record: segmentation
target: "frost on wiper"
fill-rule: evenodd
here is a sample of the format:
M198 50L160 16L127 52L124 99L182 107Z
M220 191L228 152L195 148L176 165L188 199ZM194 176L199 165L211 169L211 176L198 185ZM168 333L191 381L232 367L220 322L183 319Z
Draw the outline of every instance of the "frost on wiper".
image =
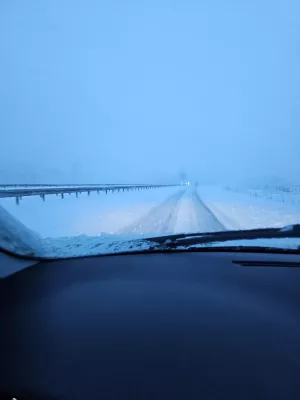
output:
M184 234L171 235L145 239L149 242L152 242L155 247L161 247L165 249L177 249L180 247L187 247L187 248L199 245L209 245L215 243L221 243L233 241L235 246L238 246L240 241L247 241L247 246L250 246L250 241L260 239L287 239L296 238L300 239L300 225L298 224L280 228L271 228L247 230L222 231L202 233ZM300 240L295 247L293 248L298 248L300 244ZM269 242L268 247L272 247ZM244 243L239 244L244 246ZM279 247L285 247L284 245ZM255 245L258 246L257 242Z

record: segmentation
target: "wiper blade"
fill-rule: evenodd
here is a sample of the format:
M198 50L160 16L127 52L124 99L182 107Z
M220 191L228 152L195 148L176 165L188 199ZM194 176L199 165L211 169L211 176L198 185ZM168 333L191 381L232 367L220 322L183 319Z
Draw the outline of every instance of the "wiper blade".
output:
M197 233L187 234L179 234L148 238L144 240L153 243L155 247L167 248L172 249L178 248L178 246L190 246L202 244L208 244L216 242L225 242L235 240L271 239L284 238L300 238L300 225L298 224L293 225L281 228L267 228L247 230L222 231L214 232Z

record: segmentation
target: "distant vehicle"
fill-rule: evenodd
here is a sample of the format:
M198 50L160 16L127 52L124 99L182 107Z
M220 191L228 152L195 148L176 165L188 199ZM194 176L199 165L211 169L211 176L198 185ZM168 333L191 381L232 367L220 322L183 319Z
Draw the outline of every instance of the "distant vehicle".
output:
M189 186L190 185L190 181L186 180L185 180L181 182L181 185L184 186Z

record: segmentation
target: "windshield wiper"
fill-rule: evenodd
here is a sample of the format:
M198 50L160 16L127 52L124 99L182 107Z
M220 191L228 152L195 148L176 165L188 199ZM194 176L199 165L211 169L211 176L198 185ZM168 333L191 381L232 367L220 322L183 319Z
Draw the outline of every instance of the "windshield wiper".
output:
M152 242L155 248L174 249L178 248L179 246L188 247L195 245L202 245L221 242L245 240L264 239L293 238L300 238L300 224L294 224L296 225L287 226L283 228L267 228L247 230L222 231L214 232L169 235L157 237L152 237L144 240Z

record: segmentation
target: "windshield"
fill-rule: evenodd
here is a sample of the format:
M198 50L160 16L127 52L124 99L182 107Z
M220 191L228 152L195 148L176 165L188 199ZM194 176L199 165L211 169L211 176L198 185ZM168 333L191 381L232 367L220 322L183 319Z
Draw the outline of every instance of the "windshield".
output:
M299 136L300 4L295 0L237 2L211 1L149 1L143 2L124 0L107 2L67 0L41 1L0 2L0 20L1 153L0 162L0 247L19 254L82 255L103 251L103 244L113 252L109 244L128 240L181 233L196 233L261 228L278 228L300 222Z

